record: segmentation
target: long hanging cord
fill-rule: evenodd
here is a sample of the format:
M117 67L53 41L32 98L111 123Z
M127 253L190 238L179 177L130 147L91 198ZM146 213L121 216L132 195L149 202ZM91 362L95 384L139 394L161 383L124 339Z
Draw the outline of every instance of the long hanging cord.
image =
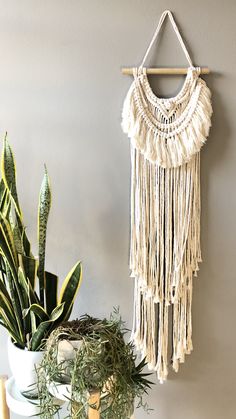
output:
M128 93L124 104L122 126L131 139L131 223L130 262L131 276L135 278L133 326L131 339L147 360L149 368L157 372L158 379L162 382L167 378L168 373L169 329L172 324L172 367L177 373L179 365L192 350L192 317L191 313L193 276L198 270L198 264L201 260L200 239L200 149L208 135L212 110L210 100L210 93L204 81L199 78L199 68L193 67L191 59L172 15L170 11L164 11L139 69L134 69L134 81ZM161 100L154 95L148 83L144 63L159 33L166 16L169 17L190 66L183 88L175 98ZM170 306L172 313L172 322L170 322Z

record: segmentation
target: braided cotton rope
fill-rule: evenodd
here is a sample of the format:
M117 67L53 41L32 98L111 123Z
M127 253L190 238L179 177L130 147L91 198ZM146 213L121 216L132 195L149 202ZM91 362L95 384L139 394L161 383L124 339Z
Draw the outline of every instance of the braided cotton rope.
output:
M169 10L165 10L162 14L155 32L142 61L141 66L142 67L143 67L146 60L154 43L157 38L162 26L164 21L167 16L169 17L174 30L180 43L190 67L193 66L192 61L185 45L183 39L175 22L174 18L172 14Z
M170 11L164 11L157 28L139 69L133 69L134 80L128 92L123 106L122 123L123 130L131 138L131 225L130 262L131 276L135 278L134 295L134 309L132 339L147 360L150 368L156 371L161 382L167 378L168 370L168 360L169 328L172 327L172 363L174 370L178 371L179 363L184 361L185 355L192 351L192 319L191 315L192 297L192 281L198 270L198 265L201 260L200 237L200 149L205 142L210 129L212 112L210 91L203 80L199 77L199 68L194 67ZM169 16L190 66L183 87L177 95L169 99L158 98L153 92L148 81L146 70L143 65L167 15ZM172 311L172 322L168 321Z

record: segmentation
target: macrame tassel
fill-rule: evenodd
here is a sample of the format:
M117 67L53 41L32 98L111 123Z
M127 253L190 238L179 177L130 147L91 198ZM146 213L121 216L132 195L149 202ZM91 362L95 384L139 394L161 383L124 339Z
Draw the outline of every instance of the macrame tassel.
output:
M134 306L134 317L132 339L137 347L146 358L150 369L157 371L158 378L162 383L168 376L168 340L170 323L169 319L171 308L173 313L172 318L172 360L173 368L177 373L180 363L184 362L185 356L192 351L192 318L191 314L192 296L192 281L193 275L198 269L198 264L201 260L200 245L200 157L199 153L193 156L191 161L177 168L165 169L148 161L138 150L131 146L131 233L130 260L131 276L135 277Z

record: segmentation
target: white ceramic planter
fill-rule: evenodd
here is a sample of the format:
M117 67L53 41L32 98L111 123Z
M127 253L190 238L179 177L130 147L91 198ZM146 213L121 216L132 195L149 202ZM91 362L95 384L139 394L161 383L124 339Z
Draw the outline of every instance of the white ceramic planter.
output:
M9 337L8 344L8 357L11 371L14 378L17 387L21 393L29 391L33 391L34 389L32 385L37 382L37 377L35 369L41 361L43 356L43 352L41 351L33 352L35 351L29 351L26 349L21 349L12 343L11 339Z

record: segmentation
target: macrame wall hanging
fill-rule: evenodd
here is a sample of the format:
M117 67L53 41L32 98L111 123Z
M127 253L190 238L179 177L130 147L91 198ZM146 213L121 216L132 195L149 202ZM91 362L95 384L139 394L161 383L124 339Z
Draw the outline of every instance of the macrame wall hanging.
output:
M172 334L172 367L177 373L179 365L192 350L192 317L191 312L193 276L197 274L198 265L201 260L200 237L200 150L208 135L211 122L212 109L210 91L204 80L199 77L201 69L194 66L170 11L165 11L162 15L154 36L148 48L141 65L138 69L133 69L134 80L124 102L122 118L122 128L131 140L131 227L130 260L131 276L135 278L134 295L134 313L132 339L147 361L150 369L155 370L161 383L168 377L168 342ZM151 89L147 76L147 69L143 66L167 14L170 19L189 64L184 84L179 93L174 97L166 99L157 97Z

